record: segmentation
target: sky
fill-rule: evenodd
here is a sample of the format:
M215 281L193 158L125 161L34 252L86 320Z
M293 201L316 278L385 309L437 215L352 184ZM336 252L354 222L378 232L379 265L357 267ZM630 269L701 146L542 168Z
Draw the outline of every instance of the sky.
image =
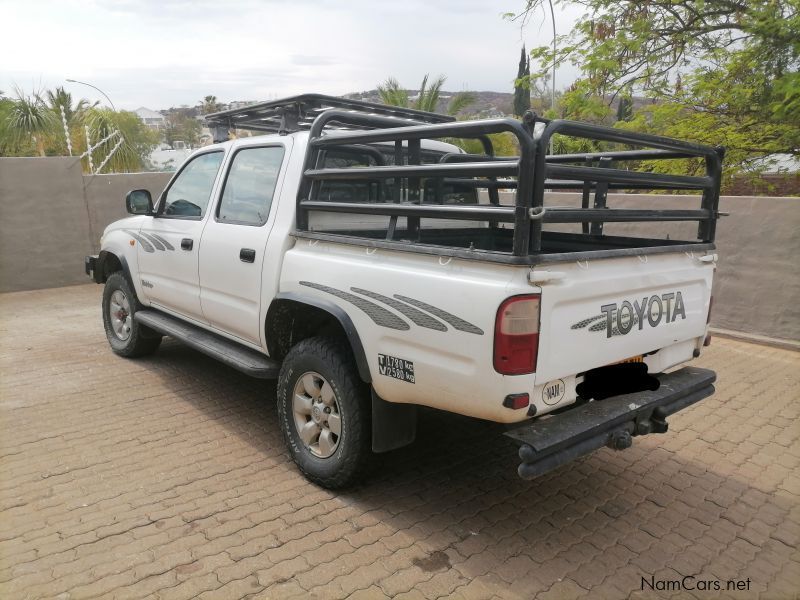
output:
M396 77L404 87L415 88L426 73L447 75L446 90L512 91L522 42L531 47L551 43L552 29L548 14L536 13L525 28L501 18L502 13L520 10L525 0L143 0L0 0L0 15L4 24L0 55L0 89L12 96L16 87L29 93L62 85L75 96L108 104L101 94L89 87L64 81L72 78L101 88L118 109L132 110L142 106L155 109L197 104L205 95L215 95L220 101L273 99L298 93L315 92L337 95L373 89L390 75ZM555 9L558 33L567 33L580 13L576 8ZM557 73L557 90L567 86L578 75L574 67L566 67Z

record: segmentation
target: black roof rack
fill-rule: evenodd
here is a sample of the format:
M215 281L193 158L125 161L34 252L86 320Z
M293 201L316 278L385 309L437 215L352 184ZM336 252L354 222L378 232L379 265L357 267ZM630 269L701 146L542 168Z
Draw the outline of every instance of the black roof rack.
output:
M407 125L450 122L456 120L452 117L424 111L319 94L303 94L272 101L260 103L207 115L206 122L213 131L215 141L228 140L228 130L235 129L253 130L284 135L297 131L310 129L313 122L324 111L334 109L375 116L392 117L405 121ZM328 123L329 128L352 129L346 123Z

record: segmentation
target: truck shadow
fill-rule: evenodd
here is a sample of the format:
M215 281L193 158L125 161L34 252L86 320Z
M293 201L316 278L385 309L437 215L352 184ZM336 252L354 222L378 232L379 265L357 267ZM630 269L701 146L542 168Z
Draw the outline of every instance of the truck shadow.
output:
M453 569L464 585L475 577L489 577L499 594L519 593L527 597L567 580L587 589L604 590L599 597L621 597L641 588L640 575L674 579L696 574L723 579L744 578L743 569L758 557L766 557L771 577L791 564L792 539L779 533L793 507L791 494L761 489L683 452L672 452L661 446L664 437L637 438L632 448L621 453L604 449L530 482L517 477L517 446L502 434L502 427L451 414L422 410L415 444L379 457L371 477L358 487L334 493L304 482L298 489L336 507L357 508L351 521L355 529L380 528L387 530L385 544L394 551L407 552L414 565L430 577ZM165 341L160 352L146 361L148 376L157 376L174 395L207 415L279 464L293 470L278 426L274 383L252 379L171 341Z

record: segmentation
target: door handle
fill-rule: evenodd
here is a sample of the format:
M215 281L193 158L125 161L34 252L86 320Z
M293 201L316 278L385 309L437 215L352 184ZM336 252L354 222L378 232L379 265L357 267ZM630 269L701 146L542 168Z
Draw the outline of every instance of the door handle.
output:
M193 247L193 240L189 238L183 238L181 241L181 248L184 250L191 251Z
M254 249L242 248L240 251L239 257L242 262L254 263L255 259L256 253Z

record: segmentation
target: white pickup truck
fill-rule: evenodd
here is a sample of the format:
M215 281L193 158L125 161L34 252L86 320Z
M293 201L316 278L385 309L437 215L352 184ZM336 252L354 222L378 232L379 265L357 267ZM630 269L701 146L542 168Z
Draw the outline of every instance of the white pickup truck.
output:
M86 257L86 272L105 285L101 310L111 350L128 358L153 353L165 334L254 377L278 379L278 414L290 454L308 479L330 488L348 485L365 473L372 456L413 442L419 405L509 425L507 434L519 444L520 476L530 479L605 445L624 450L636 435L666 432L667 416L713 393L714 372L692 367L674 368L697 357L708 337L722 150L670 139L526 114L525 118L456 122L441 115L312 94L213 114L208 119L219 140L228 140L229 131L251 130L266 134L218 142L193 153L154 203L148 190L130 191L125 202L131 216L111 224L103 234L99 256ZM676 190L701 193L698 210L609 207L608 190ZM683 220L697 223L689 241L632 232L632 224L654 227ZM547 147L554 134L586 139L599 151L569 155L547 155ZM674 159L699 161L706 174L695 176L660 175L651 165ZM495 157L491 135L514 135L520 156ZM551 206L544 190L576 190L574 206ZM476 140L483 152L469 154L454 142L461 139ZM608 235L620 223L622 234Z

